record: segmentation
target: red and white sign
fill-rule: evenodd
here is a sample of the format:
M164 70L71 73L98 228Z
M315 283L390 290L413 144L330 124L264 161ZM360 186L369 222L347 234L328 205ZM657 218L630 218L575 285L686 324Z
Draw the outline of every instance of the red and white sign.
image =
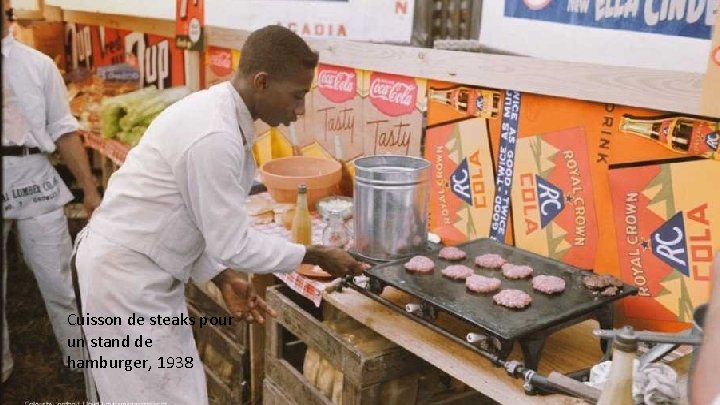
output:
M321 94L334 103L342 103L353 99L357 93L357 75L355 70L351 68L333 66L321 65L318 67L317 80L317 85Z
M205 45L204 34L204 0L176 0L176 47L196 51L204 50Z
M207 53L208 63L211 70L216 76L226 76L232 74L233 70L232 61L232 54L231 50L222 48L209 48Z
M136 68L140 74L140 79L143 87L153 85L160 89L183 85L186 84L184 56L183 50L176 48L172 39L156 35L117 29L106 27L90 26L72 23L66 23L65 28L66 50L66 60L69 68L84 67L91 69L121 63L126 63Z
M418 87L415 79L408 77L378 73L371 73L370 79L369 94L370 100L375 107L386 115L394 117L409 114L415 109L417 101L418 91Z
M421 143L423 131L422 127L426 90L426 84L424 80L410 77L374 72L365 72L363 83L366 87L360 93L368 95L365 99L362 118L363 150L363 155L373 155L386 153L415 156L420 156Z

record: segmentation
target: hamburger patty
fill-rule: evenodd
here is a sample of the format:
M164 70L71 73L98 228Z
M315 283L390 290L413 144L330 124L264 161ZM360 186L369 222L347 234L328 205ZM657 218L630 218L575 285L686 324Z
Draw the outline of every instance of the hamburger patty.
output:
M404 265L405 269L412 272L425 273L431 273L434 269L434 262L429 258L425 256L414 256Z
M501 266L504 277L515 280L525 278L529 276L533 273L533 269L531 267L524 265L518 265L507 263Z
M534 289L540 292L547 294L554 294L563 292L565 290L566 286L565 280L559 277L554 276L550 275L537 275L532 280L532 285Z
M485 293L491 292L499 289L501 284L501 280L495 278L487 277L480 275L471 275L465 279L467 289L474 292Z
M583 284L588 288L594 290L600 290L604 289L609 286L621 287L623 285L622 281L612 276L608 275L593 274L583 277Z
M499 293L493 296L493 299L496 304L509 308L514 309L522 309L530 305L532 301L532 297L525 292L520 290L512 289L507 289L499 291Z
M453 261L462 260L466 258L466 253L460 249L455 247L443 247L439 252L438 256L443 259Z
M601 293L602 296L613 296L617 295L618 291L618 287L614 286L611 285L611 286L606 287Z
M474 270L466 266L462 265L450 265L442 270L442 275L449 278L456 280L463 280L470 276L474 275Z
M476 265L482 267L490 269L498 269L507 262L500 255L496 254L482 254L484 255L477 256L474 261Z

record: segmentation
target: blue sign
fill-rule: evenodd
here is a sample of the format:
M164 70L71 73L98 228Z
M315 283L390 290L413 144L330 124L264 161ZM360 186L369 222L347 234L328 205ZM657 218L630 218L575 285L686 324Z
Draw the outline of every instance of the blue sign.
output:
M452 192L459 198L466 202L468 204L472 206L473 205L469 171L467 159L463 159L463 160L453 173L450 179L450 184Z
M541 228L545 228L565 207L565 201L563 192L554 185L540 176L536 175L536 189L541 219Z
M654 255L659 259L673 268L678 270L686 276L689 276L688 249L685 234L685 230L683 212L679 212L652 233L651 237L652 249Z
M483 95L478 95L476 98L476 107L477 111L484 111L485 104L485 100ZM490 103L492 103L492 100L489 100Z
M718 151L720 140L720 132L716 131L711 133L710 133L705 136L705 142L708 147L713 151Z
M504 243L509 218L511 191L514 170L515 152L517 142L521 100L520 92L508 89L505 94L503 109L496 181L496 192L494 201L491 228L489 234L490 238Z
M718 3L714 0L547 0L505 0L505 16L589 27L630 31L705 39L710 38L715 18L715 11Z

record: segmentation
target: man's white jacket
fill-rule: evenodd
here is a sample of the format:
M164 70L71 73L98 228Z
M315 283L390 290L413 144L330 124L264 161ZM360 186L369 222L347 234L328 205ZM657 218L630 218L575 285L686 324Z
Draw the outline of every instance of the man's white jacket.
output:
M255 163L251 147L255 139L253 121L245 104L229 81L192 94L171 106L153 121L138 145L130 151L124 164L111 177L102 204L95 212L89 224L91 231L99 233L115 243L148 256L160 267L184 283L192 277L196 283L205 283L225 268L257 273L294 271L301 262L306 247L258 232L252 228L244 206L255 172Z

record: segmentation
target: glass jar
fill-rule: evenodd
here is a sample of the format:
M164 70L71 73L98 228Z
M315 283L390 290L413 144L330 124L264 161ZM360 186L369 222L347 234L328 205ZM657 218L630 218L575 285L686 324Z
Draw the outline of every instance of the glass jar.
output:
M338 248L344 248L349 241L349 233L344 223L341 211L329 211L327 218L327 225L323 231L322 243L326 246Z

